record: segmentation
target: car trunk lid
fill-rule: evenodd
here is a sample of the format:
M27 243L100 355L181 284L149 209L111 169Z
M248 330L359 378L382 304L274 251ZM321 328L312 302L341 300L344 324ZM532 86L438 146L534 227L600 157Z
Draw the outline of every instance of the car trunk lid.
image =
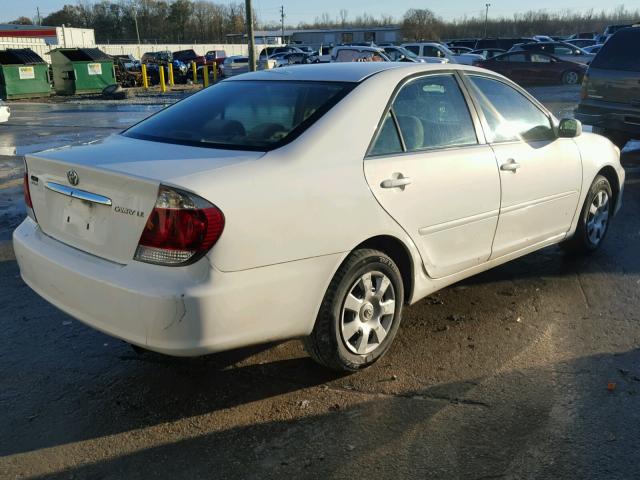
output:
M155 204L160 183L189 189L187 178L235 163L260 158L261 152L238 152L196 147L180 146L127 138L119 135L98 144L44 152L26 156L29 186L36 220L44 233L70 246L99 257L122 264L132 261L142 231Z

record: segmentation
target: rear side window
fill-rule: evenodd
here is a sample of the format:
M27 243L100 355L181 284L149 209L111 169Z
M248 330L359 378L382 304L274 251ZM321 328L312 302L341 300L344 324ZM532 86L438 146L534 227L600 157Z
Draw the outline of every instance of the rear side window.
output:
M510 86L502 82L484 77L474 76L469 76L475 97L479 104L488 124L487 140L491 143L522 140L527 141L533 141L550 140L555 138L555 134L548 116L522 94Z
M418 151L437 148L443 148L476 144L477 139L473 122L465 100L455 78L451 75L433 75L414 79L404 84L398 93L392 105L392 110L397 120L406 151ZM391 149L398 148L391 134L383 131L395 125L387 119L374 146L372 153L378 148L378 141L384 141Z
M401 143L395 123L390 112L388 112L371 149L369 155L374 156L395 154L403 151Z
M417 55L421 54L420 53L420 47L416 45L409 45L407 46L403 47Z
M600 69L616 70L640 72L640 58L636 46L640 44L640 27L635 27L619 31L605 43L591 63L592 67Z
M125 131L124 136L155 141L205 147L267 151L286 143L301 133L316 121L351 90L355 84L335 82L258 81L225 81L191 96L158 113Z

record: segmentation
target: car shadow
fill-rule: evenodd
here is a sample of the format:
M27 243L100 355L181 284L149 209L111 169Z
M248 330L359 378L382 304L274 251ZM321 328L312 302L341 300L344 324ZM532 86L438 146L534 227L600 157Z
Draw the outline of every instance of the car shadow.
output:
M362 395L361 401L343 408L327 407L308 415L298 411L283 419L265 421L250 418L246 424L213 431L186 432L167 430L161 440L150 447L120 446L117 437L97 439L103 442L96 453L90 445L60 445L60 456L69 450L78 458L88 458L83 465L33 477L43 479L72 478L130 478L134 477L255 479L272 478L430 478L438 479L541 478L569 479L580 478L638 478L640 466L635 460L638 444L636 413L640 404L640 349L616 353L598 354L520 369L512 369L490 376L437 385L391 395ZM203 391L211 414L226 404L218 398L220 392L240 393L251 401L250 389L240 388L237 380L244 377L241 370L234 369L225 375L218 372L192 381ZM130 415L113 417L114 422L124 424L121 430L143 428L147 422L132 420L144 413L134 408ZM301 375L291 379L298 385L307 384L308 365L302 360L298 360ZM181 393L179 401L193 403L198 395L194 391ZM174 403L154 400L154 410L177 408ZM141 446L149 440L144 432L139 432ZM263 368L279 370L282 366L277 362ZM310 402L323 402L322 394L317 394ZM214 378L218 395L212 395ZM196 414L198 410L189 409L184 414ZM262 381L261 388L270 388Z

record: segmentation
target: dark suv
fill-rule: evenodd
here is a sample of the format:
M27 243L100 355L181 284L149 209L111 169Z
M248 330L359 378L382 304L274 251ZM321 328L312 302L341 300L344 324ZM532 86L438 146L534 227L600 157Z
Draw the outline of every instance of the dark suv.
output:
M581 101L575 113L577 119L594 127L594 131L607 137L619 146L623 146L631 138L640 138L640 59L636 46L640 44L640 26L618 30L604 45L591 63L582 84Z

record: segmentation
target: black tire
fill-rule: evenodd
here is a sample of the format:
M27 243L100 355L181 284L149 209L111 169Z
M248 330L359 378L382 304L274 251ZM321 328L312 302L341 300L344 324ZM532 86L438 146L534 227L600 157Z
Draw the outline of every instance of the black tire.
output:
M399 328L404 300L404 288L400 272L396 264L383 252L371 249L360 249L352 252L338 269L325 294L312 333L304 341L306 350L315 361L328 368L339 371L353 372L370 366L387 352ZM362 354L352 351L355 346L348 341L359 336L362 332L358 332L350 339L344 339L342 334L343 310L347 296L353 292L361 278L368 272L377 275L384 275L390 282L395 302L393 314L384 338L372 351ZM363 322L355 312L353 322ZM377 296L379 285L372 285ZM367 337L366 347L371 338L376 339L375 331L373 337ZM382 292L381 301L388 293Z
M614 201L611 186L607 178L601 175L597 175L594 180L585 199L585 201L581 210L576 231L573 237L565 241L562 245L565 250L571 253L578 254L588 254L597 250L602 244L608 230L614 206ZM594 214L591 212L591 208L600 192L604 192L607 196L607 204L606 208L607 216L607 220L599 236L597 241L594 241L594 235L589 233L595 232L588 225Z
M580 73L574 70L568 70L563 73L561 80L563 85L579 85L581 82L581 78Z

